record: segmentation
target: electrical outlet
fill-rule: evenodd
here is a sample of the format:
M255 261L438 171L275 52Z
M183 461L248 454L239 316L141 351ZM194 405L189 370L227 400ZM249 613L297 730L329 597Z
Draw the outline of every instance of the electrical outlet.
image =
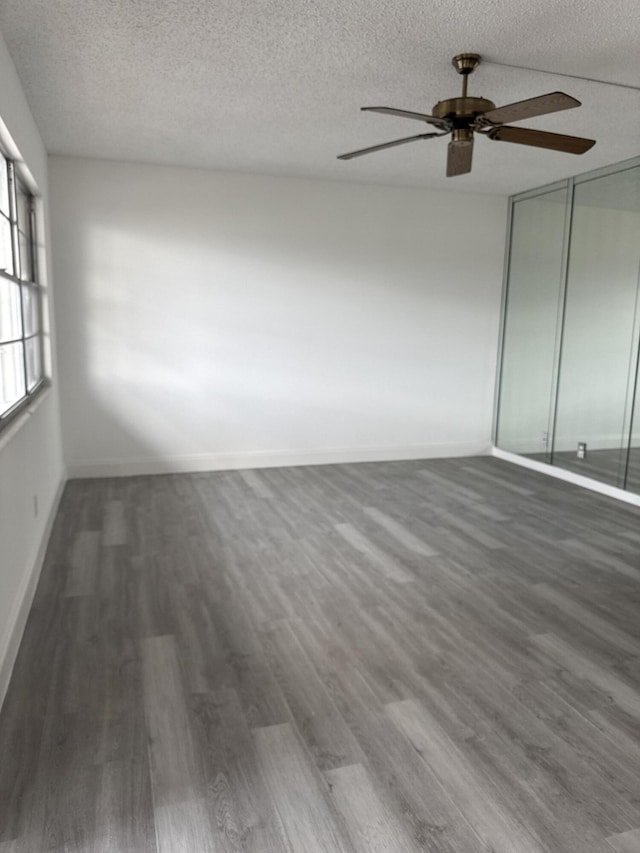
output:
M577 458L582 459L586 458L587 452L587 442L578 442L577 449Z
M548 442L548 431L543 431L542 434L542 443L547 444Z

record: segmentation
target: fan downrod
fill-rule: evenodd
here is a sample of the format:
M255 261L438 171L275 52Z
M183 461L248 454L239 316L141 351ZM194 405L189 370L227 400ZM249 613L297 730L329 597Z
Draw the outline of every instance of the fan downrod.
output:
M455 127L464 127L469 128L477 116L495 108L495 104L487 99L468 96L468 83L469 75L473 73L481 61L481 56L476 53L462 53L453 57L452 64L458 73L463 76L461 97L447 99L439 102L435 105L432 111L435 116L452 120Z
M467 98L468 77L477 67L481 60L481 56L476 53L462 53L453 57L452 64L458 73L463 75L463 80L462 97Z

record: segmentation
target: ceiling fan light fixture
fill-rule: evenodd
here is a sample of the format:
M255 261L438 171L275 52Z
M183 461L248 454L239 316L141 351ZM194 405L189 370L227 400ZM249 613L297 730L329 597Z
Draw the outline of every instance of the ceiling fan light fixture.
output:
M451 144L463 146L473 144L473 131L469 128L454 128L452 131L452 135Z

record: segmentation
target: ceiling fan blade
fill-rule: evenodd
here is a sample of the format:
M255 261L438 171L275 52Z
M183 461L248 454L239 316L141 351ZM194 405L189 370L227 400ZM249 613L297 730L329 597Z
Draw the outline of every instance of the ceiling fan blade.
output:
M426 114L387 107L362 107L361 111L371 111L383 114L396 116L423 121L436 126L444 130L450 129L451 123L447 120Z
M581 106L581 102L572 97L561 92L553 92L544 95L499 107L484 113L480 118L494 124L502 124L521 120Z
M422 134L400 139L377 145L354 151L338 156L337 159L345 160L382 150L400 145L421 139L429 139L440 135L435 133Z
M575 154L583 154L595 145L595 140L541 131L532 129L506 126L502 126L491 129L488 134L491 139L533 146Z
M449 142L448 147L446 175L448 177L469 173L472 166L473 140L462 142Z

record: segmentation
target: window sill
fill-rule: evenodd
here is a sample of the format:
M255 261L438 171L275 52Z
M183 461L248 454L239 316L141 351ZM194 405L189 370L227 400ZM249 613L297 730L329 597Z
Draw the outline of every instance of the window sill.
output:
M45 381L35 395L24 408L19 411L5 426L0 433L0 452L5 448L41 405L51 392L51 382Z

